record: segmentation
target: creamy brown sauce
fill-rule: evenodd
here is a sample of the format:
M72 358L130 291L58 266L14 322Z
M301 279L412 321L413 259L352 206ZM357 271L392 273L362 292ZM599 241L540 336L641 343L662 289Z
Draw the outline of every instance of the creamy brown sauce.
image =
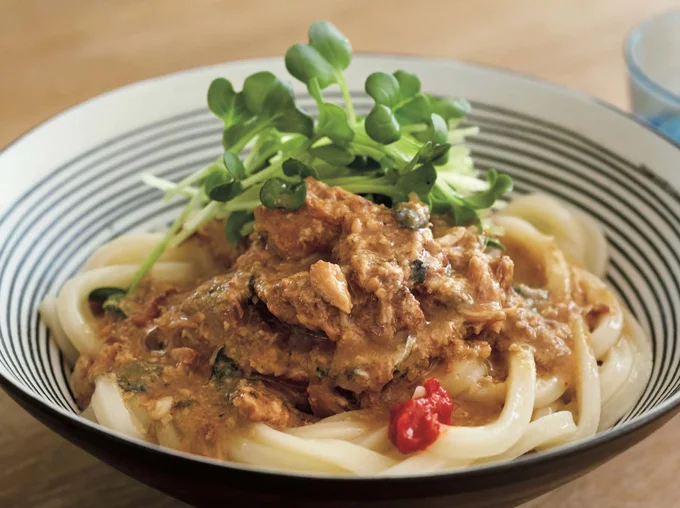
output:
M480 426L485 425L497 419L502 409L502 403L483 403L461 399L454 398L454 411L452 419L456 426Z
M540 262L511 244L505 254L486 250L475 228L449 227L442 218L433 218L430 227L411 229L400 226L393 210L309 179L307 202L295 213L257 208L255 234L234 254L225 242L221 222L204 227L198 238L224 268L204 280L179 285L146 281L123 305L129 317L124 319L104 313L99 320L104 349L96 359L80 358L73 377L79 405L87 406L96 377L113 372L130 402L141 406L159 422L173 420L182 450L221 458L221 443L243 423L264 422L279 428L303 425L345 411L370 408L384 425L388 406L411 397L413 390L437 368L450 366L464 357L484 360L494 381L501 382L507 377L507 350L516 341L534 346L538 376L559 373L569 380L573 373L572 337L567 323L571 312L584 312L579 294L566 302L553 302L546 290ZM479 425L495 420L503 404L481 404L455 398L454 424ZM151 425L150 440L163 425ZM424 212L424 206L411 202L411 208Z
M523 246L509 240L504 241L505 250L505 254L514 261L514 280L516 284L524 284L530 287L537 288L543 288L546 283L546 279L541 260L536 257L534 253L523 247Z

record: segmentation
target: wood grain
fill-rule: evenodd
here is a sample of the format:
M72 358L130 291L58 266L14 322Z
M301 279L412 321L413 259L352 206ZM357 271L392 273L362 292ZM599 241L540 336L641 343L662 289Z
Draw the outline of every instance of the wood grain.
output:
M626 32L646 17L680 5L679 0L419 0L249 0L0 0L0 146L6 145L34 125L65 108L100 93L131 82L182 69L234 59L279 55L291 44L302 40L311 21L329 18L347 34L357 51L452 57L508 68L558 82L626 107L626 76L621 51ZM109 468L44 428L4 395L0 393L0 507L144 506L154 508L180 505L174 501ZM680 435L680 419L675 420L649 439L599 469L549 497L542 505L563 508L590 506L626 508L678 506L680 486L674 478L680 467L680 451L674 445Z

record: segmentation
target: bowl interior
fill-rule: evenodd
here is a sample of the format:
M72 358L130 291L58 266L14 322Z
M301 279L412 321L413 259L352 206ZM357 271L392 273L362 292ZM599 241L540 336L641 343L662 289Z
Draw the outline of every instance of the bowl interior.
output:
M143 172L177 180L220 155L221 126L204 105L205 90L213 77L224 75L238 82L255 70L268 69L284 74L280 60L261 60L205 68L144 82L93 99L46 122L0 154L0 239L0 300L5 308L0 315L0 375L25 393L32 401L75 416L77 410L67 382L68 368L36 311L43 298L59 289L79 268L96 247L121 234L165 227L176 214L182 202L163 203L160 192L145 187L138 179ZM607 280L651 337L654 349L654 367L649 385L635 407L616 424L620 428L644 415L660 414L678 402L680 383L680 349L677 344L680 303L680 174L674 172L680 158L678 147L620 113L583 96L527 78L467 64L412 58L356 57L349 79L359 114L367 113L372 103L363 92L363 78L375 70L393 71L401 67L420 75L427 90L440 95L458 95L470 98L474 107L468 121L481 127L482 134L469 140L478 168L492 167L513 175L516 193L546 192L594 217L604 228L611 252ZM299 104L314 113L312 100L303 97ZM339 92L328 90L325 100L339 100Z

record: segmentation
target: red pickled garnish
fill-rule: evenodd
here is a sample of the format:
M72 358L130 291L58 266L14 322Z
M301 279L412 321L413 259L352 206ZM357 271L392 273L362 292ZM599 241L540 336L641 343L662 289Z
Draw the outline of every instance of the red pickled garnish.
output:
M440 422L447 424L450 423L452 414L454 409L454 404L448 393L440 384L436 378L432 378L425 381L424 386L426 393L426 398L429 398L432 402Z
M448 394L436 378L431 378L424 383L426 393L424 397L395 404L390 408L390 420L388 430L388 436L390 440L400 452L406 454L425 449L430 445L435 442L439 435L441 423L450 423L454 406L453 402Z

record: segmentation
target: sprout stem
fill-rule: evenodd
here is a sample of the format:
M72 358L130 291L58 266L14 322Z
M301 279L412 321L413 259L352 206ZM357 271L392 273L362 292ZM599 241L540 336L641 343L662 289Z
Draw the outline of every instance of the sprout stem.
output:
M356 122L356 117L348 84L344 75L340 71L336 75L337 81L341 91L347 114L349 124L353 126Z
M163 238L140 266L134 276L131 284L127 291L128 295L133 293L143 278L165 251L168 245L175 235L183 225L191 212L199 202L200 198L200 192L193 196L166 233Z

